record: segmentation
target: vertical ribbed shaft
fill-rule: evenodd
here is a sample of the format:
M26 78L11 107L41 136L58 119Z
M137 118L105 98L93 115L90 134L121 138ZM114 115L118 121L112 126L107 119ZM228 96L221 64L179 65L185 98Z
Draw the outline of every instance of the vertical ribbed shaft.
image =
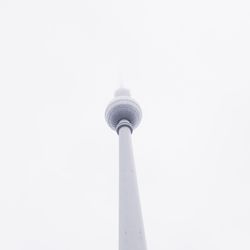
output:
M119 185L119 250L146 250L146 244L145 239L143 222L140 204L137 182L136 173L133 154L131 138L131 131L127 126L122 126L119 131Z

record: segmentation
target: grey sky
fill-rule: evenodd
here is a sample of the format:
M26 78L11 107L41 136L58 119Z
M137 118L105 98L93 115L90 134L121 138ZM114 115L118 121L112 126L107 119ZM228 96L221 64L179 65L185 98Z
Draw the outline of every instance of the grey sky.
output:
M99 1L58 1L54 0L34 1L16 1L0 0L0 249L9 250L77 250L118 249L118 137L105 123L104 112L122 78L143 109L143 121L133 136L135 156L148 249L169 250L250 250L250 244L250 97L250 1L193 1L140 1Z

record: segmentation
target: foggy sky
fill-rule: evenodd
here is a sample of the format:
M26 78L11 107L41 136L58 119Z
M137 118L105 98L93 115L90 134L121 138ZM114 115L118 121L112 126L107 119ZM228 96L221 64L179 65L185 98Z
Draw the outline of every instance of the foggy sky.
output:
M118 137L105 123L104 112L116 89L123 80L143 109L143 121L133 134L134 150L148 250L222 250L250 250L250 244L250 168L250 74L250 1L181 1L143 1L85 0L59 1L55 0L33 1L1 0L0 5L0 250L77 250L118 249Z

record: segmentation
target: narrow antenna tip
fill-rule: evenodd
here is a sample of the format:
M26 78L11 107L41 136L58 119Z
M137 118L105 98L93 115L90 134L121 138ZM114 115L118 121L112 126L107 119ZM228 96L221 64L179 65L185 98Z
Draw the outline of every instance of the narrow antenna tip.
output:
M121 78L120 85L119 87L121 88L125 88L126 84L126 83L123 78L122 80Z

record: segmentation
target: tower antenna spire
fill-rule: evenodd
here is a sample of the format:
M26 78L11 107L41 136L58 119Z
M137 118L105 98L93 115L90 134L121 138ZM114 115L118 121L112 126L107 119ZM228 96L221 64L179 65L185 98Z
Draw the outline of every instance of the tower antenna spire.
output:
M119 88L125 88L124 80L122 79L121 79Z

